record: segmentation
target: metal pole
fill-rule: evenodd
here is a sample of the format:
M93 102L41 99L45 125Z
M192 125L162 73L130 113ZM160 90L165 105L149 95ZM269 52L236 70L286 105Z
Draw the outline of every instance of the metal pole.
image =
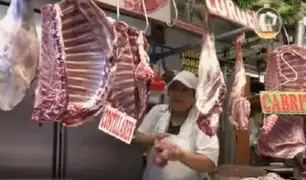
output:
M178 48L173 48L169 51L162 53L154 54L150 57L152 60L155 59L161 59L161 58L177 54L178 53L189 49L193 49L196 48L201 47L202 43L202 40L199 40L199 41L193 44L186 45ZM248 28L240 28L229 32L218 35L214 38L216 39L214 40L221 41L229 37L238 35L249 30Z
M67 133L66 128L62 126L62 124L58 122L54 122L53 125L53 143L52 162L52 177L53 179L60 178L65 178L66 176L67 148Z
M303 42L305 31L304 19L302 19L297 23L296 34L295 44L302 46L303 44Z
M220 124L221 128L220 126L221 133L220 131L220 140L222 144L222 151L223 162L221 162L219 163L230 164L234 162L234 154L235 138L234 134L233 127L230 123L227 114L227 108L228 100L227 98L224 102L223 107L223 111L220 118L221 123ZM226 83L227 84L231 83L232 75L230 79L228 73L231 67L233 66L231 65L226 64L222 66L223 76L224 74L224 79Z
M67 129L59 123L59 144L59 163L59 172L58 177L61 178L65 178L66 176L67 154Z
M53 141L52 158L52 177L53 179L58 178L58 149L58 124L59 123L55 122L53 124Z
M221 41L229 37L235 36L240 34L249 30L248 28L240 28L229 32L218 35L217 35L215 39L218 41Z

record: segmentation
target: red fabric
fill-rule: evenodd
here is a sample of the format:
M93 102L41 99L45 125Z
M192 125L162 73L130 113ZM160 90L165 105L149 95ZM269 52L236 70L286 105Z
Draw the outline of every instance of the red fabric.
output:
M168 2L168 0L146 0L145 3L147 4L145 4L147 12L148 13L152 13L157 10L161 8L167 4ZM131 10L143 13L142 1L140 0L124 0L123 3L123 7L128 10Z

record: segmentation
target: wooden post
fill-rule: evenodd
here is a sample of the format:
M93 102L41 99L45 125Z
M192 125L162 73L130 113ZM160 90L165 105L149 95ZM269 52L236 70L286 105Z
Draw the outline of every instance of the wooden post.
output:
M249 131L247 130L235 130L235 141L235 164L244 165L248 165L249 163ZM250 76L246 76L247 80L246 87L245 89L246 97L249 97L251 89L251 86L250 88L251 83L250 82L251 78Z

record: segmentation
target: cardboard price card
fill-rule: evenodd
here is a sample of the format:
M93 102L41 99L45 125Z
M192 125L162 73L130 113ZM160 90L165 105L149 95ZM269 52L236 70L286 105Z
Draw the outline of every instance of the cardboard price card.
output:
M136 127L136 119L133 118L121 112L114 108L113 108L109 105L107 105L101 118L99 125L99 130L100 130L124 142L128 144L130 144Z
M290 114L295 115L293 114L299 115L306 114L306 92L283 91L261 91L260 94L260 100L262 112L265 114Z

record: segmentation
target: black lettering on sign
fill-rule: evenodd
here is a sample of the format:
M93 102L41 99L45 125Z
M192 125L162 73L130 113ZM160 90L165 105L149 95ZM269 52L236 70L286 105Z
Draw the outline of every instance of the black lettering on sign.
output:
M197 74L198 70L199 61L200 57L200 53L198 52L188 51L186 51L181 54L181 64L183 65L183 69L187 71L189 71L195 74Z

